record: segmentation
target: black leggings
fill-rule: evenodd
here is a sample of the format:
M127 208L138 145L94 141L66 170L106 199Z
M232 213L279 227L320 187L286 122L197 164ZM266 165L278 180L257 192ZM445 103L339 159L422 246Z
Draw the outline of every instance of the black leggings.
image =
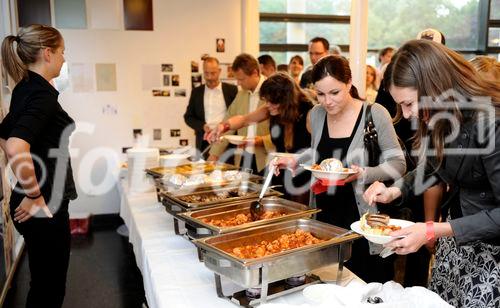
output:
M28 293L26 305L27 308L61 308L64 300L66 285L66 279L69 262L71 237L69 223L69 217L68 208L69 200L63 200L60 208L57 213L53 214L53 218L37 218L33 217L23 223L14 222L16 229L23 235L28 254L29 266L31 274L30 289ZM15 209L24 196L13 194L11 198L11 217L13 218Z

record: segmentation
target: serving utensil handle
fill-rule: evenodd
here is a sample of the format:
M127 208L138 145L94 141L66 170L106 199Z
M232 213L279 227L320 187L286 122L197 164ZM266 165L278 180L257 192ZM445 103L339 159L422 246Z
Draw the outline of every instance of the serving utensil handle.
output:
M261 191L259 196L259 200L261 200L264 196L267 190L273 176L274 170L274 165L271 165L270 167L264 183Z

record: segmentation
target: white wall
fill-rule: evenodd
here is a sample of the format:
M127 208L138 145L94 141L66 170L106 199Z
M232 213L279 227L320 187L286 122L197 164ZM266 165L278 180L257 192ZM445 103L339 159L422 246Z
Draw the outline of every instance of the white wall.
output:
M179 138L170 138L170 129L181 128L182 139L189 139L191 144L195 143L193 132L184 123L183 116L191 88L191 75L190 66L191 60L197 60L201 65L200 57L204 52L218 57L221 62L231 62L242 50L242 2L231 0L191 0L173 1L153 0L154 31L94 30L61 30L65 39L66 49L66 59L68 63L116 63L118 92L108 92L73 93L71 87L60 94L60 103L77 122L85 121L96 125L93 135L75 134L72 140L72 148L79 149L79 155L72 160L75 178L82 172L90 171L80 169L81 157L96 147L109 147L121 155L121 148L133 144L132 129L141 128L143 132L151 134L154 128L162 128L162 142L153 145L177 146ZM145 64L160 64L173 63L175 73L181 74L180 87L186 89L188 98L171 98L153 97L150 91L142 91L141 66ZM97 196L85 192L78 186L79 197L71 206L71 212L88 212L94 214L119 212L119 196L116 187L106 194ZM105 173L119 166L107 166L103 160L98 160L91 171L94 184L100 183ZM226 53L215 53L215 38L226 38ZM102 107L108 104L118 107L118 116L102 115Z

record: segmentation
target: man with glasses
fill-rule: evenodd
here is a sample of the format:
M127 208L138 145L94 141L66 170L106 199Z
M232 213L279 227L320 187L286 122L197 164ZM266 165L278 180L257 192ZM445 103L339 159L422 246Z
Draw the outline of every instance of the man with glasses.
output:
M325 38L321 37L315 37L310 40L308 50L310 58L311 65L308 69L302 76L300 82L300 87L305 89L308 88L312 88L312 83L311 79L312 67L317 63L319 59L329 54L329 50L330 44Z

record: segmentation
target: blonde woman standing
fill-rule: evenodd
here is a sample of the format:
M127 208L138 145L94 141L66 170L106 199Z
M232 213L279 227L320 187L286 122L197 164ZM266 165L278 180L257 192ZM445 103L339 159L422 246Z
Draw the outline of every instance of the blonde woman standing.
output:
M9 112L0 125L0 145L7 155L9 164L18 181L10 199L10 212L16 228L24 237L28 255L31 278L26 307L61 307L65 296L66 276L69 262L71 234L70 236L68 206L70 201L77 197L68 151L69 136L74 129L74 121L62 108L58 101L58 92L49 82L59 75L64 61L64 41L59 31L49 26L32 25L20 30L17 36L9 35L3 40L1 53L5 70L17 84L13 90Z

